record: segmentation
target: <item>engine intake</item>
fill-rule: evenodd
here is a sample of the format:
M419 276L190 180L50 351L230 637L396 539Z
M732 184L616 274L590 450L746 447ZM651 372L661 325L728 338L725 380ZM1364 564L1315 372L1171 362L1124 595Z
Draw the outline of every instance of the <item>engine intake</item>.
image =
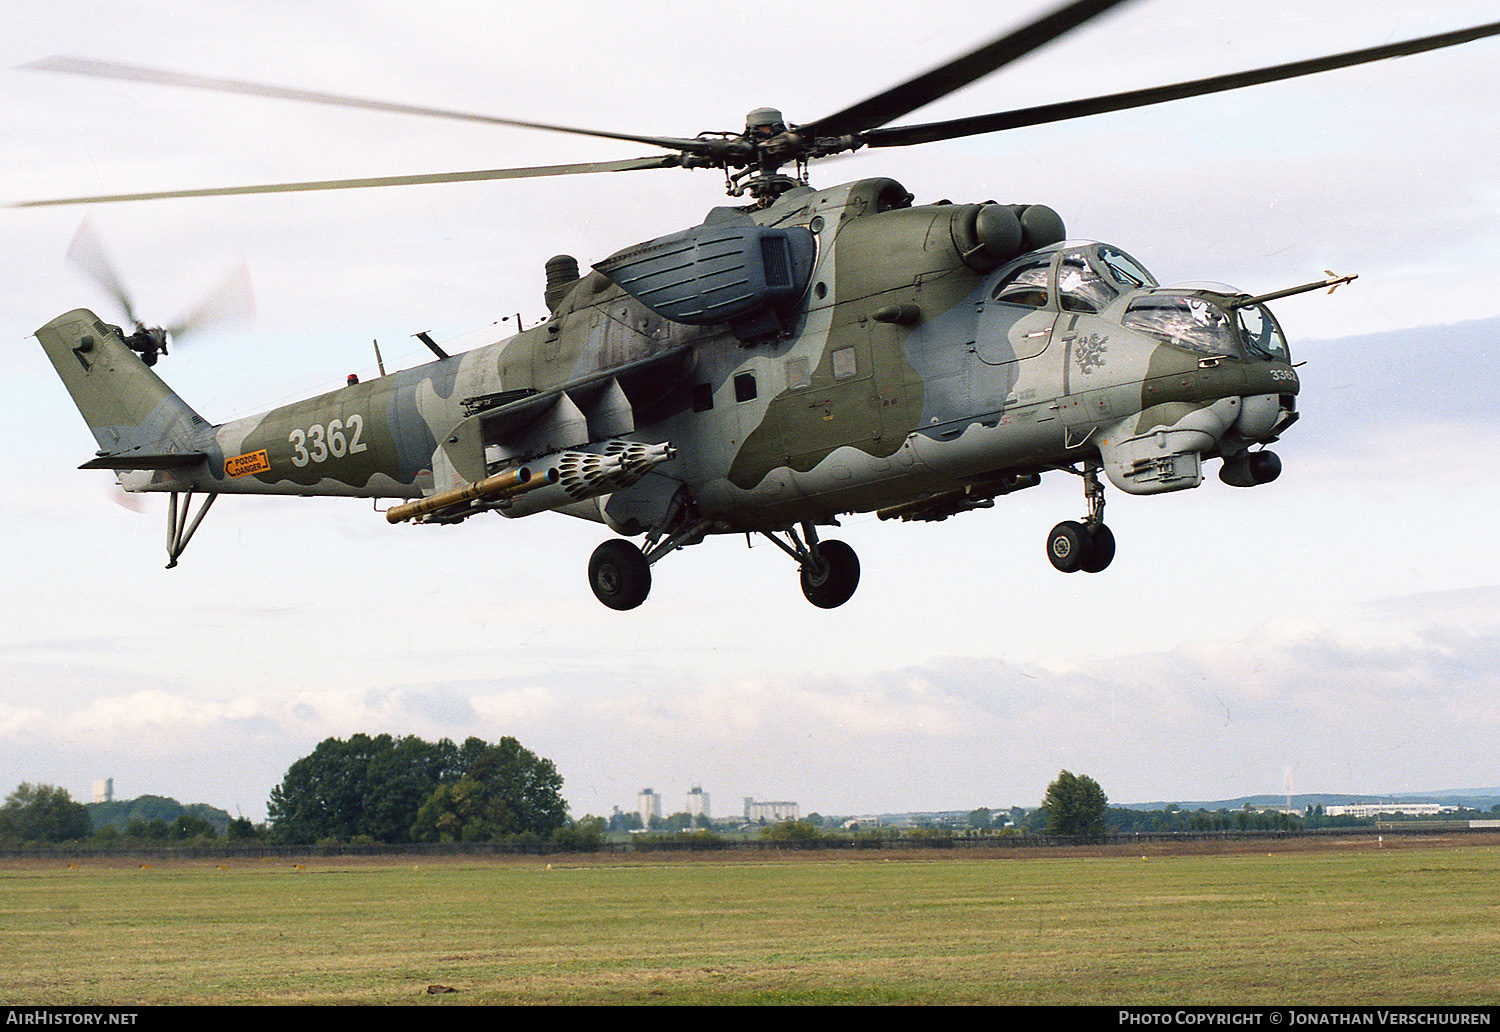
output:
M980 205L965 205L955 211L952 227L954 244L966 265L978 272L988 272L1022 254L1063 241L1067 237L1063 220L1053 209L1044 205L1003 205L991 202Z

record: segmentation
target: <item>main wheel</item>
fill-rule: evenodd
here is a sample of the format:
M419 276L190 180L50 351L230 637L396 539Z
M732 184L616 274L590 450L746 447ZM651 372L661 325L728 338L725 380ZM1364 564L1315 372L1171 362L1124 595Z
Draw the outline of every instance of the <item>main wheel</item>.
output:
M1090 530L1090 543L1080 567L1083 572L1094 573L1100 572L1109 566L1115 554L1115 539L1111 530L1104 524L1100 523Z
M826 609L836 608L849 600L858 586L860 574L858 557L851 547L839 540L826 540L818 544L815 558L801 566L801 584L804 595L815 606Z
M1047 546L1048 557L1054 567L1060 571L1067 573L1076 572L1081 569L1089 554L1091 545L1091 535L1084 525L1075 521L1065 521L1055 526L1048 537Z
M606 541L595 549L589 563L590 585L597 598L606 606L621 611L636 608L645 601L651 586L650 566L640 549L630 542L619 538Z

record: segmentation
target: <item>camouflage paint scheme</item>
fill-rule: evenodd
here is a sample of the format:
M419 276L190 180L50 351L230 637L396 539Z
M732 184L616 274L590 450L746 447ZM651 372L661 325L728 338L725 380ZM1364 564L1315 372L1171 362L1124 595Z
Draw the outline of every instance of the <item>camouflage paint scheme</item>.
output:
M514 498L478 501L440 511L432 520L443 523L492 509L513 517L551 510L605 523L622 534L667 533L693 519L702 533L769 531L834 522L839 513L896 508L904 518L936 519L981 504L1052 468L1094 465L1122 490L1141 495L1197 486L1202 457L1232 457L1274 437L1293 420L1298 381L1286 354L1204 353L1122 323L1131 289L1091 311L1078 309L1060 285L1066 263L1098 258L1097 245L1056 241L998 258L973 237L976 205L912 205L903 187L886 178L820 190L798 187L747 214L761 227L807 227L817 247L801 300L756 334L724 324L692 325L667 319L597 270L561 287L549 320L502 341L480 335L447 344L452 357L213 427L185 405L125 344L121 332L83 309L60 317L36 332L101 446L89 468L115 468L127 490L421 499L518 467L568 467L573 477ZM1022 265L1042 280L1023 305L993 298ZM1239 295L1226 288L1197 292L1208 307ZM670 445L645 458L638 445Z

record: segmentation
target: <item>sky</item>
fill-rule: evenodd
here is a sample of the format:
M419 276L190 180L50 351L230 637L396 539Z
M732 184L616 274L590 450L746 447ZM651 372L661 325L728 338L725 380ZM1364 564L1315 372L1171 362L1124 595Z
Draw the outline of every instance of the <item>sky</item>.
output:
M715 538L658 563L648 603L622 615L595 602L584 569L605 528L560 516L480 517L454 527L390 527L366 500L221 498L175 569L164 570L164 497L121 499L106 472L76 470L96 447L31 333L79 305L121 317L64 255L85 214L147 318L173 320L243 261L254 281L255 319L189 337L157 370L211 422L244 416L375 374L374 340L390 369L426 361L418 330L441 341L504 319L540 319L546 258L568 252L587 265L631 244L691 226L723 199L720 173L677 169L543 180L0 211L0 434L7 458L0 516L0 793L24 781L58 784L85 800L95 778L113 777L117 798L162 794L263 820L270 788L323 738L361 732L519 740L557 765L574 815L629 809L647 785L678 810L696 785L728 816L752 796L827 814L1036 805L1061 768L1095 777L1115 803L1301 792L1398 793L1500 785L1500 549L1487 519L1500 503L1494 340L1500 335L1500 40L1150 109L901 150L865 152L814 166L815 186L889 175L918 199L1050 204L1076 237L1114 242L1167 282L1218 280L1259 294L1338 272L1358 281L1274 304L1302 367L1301 420L1278 445L1284 475L1251 491L1207 479L1198 490L1147 498L1108 493L1118 558L1099 576L1057 574L1042 552L1048 528L1085 511L1077 479L1059 475L992 508L930 525L848 516L836 534L859 550L864 574L853 601L826 613L804 602L791 561L767 543ZM0 12L0 203L82 194L608 160L652 153L633 144L18 70L60 53L549 122L667 136L740 128L749 108L776 105L795 123L837 111L1046 11L1049 3L803 3L774 15L705 3L240 2L62 0ZM1500 3L1139 0L904 120L930 121L1218 74L1495 21Z

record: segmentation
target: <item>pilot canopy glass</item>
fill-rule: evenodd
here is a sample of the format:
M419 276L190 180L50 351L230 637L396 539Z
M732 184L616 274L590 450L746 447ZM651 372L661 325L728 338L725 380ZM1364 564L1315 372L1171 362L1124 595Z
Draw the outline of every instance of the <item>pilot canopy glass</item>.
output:
M991 299L1003 304L1042 308L1053 302L1063 311L1098 313L1119 297L1134 290L1156 286L1156 280L1135 260L1118 249L1107 244L1091 243L1083 246L1064 245L1027 256L1000 274L991 290Z
M1098 314L1120 295L1136 289L1156 286L1156 281L1144 268L1123 252L1109 245L1093 244L1086 248L1063 255L1058 265L1057 286L1061 310Z

